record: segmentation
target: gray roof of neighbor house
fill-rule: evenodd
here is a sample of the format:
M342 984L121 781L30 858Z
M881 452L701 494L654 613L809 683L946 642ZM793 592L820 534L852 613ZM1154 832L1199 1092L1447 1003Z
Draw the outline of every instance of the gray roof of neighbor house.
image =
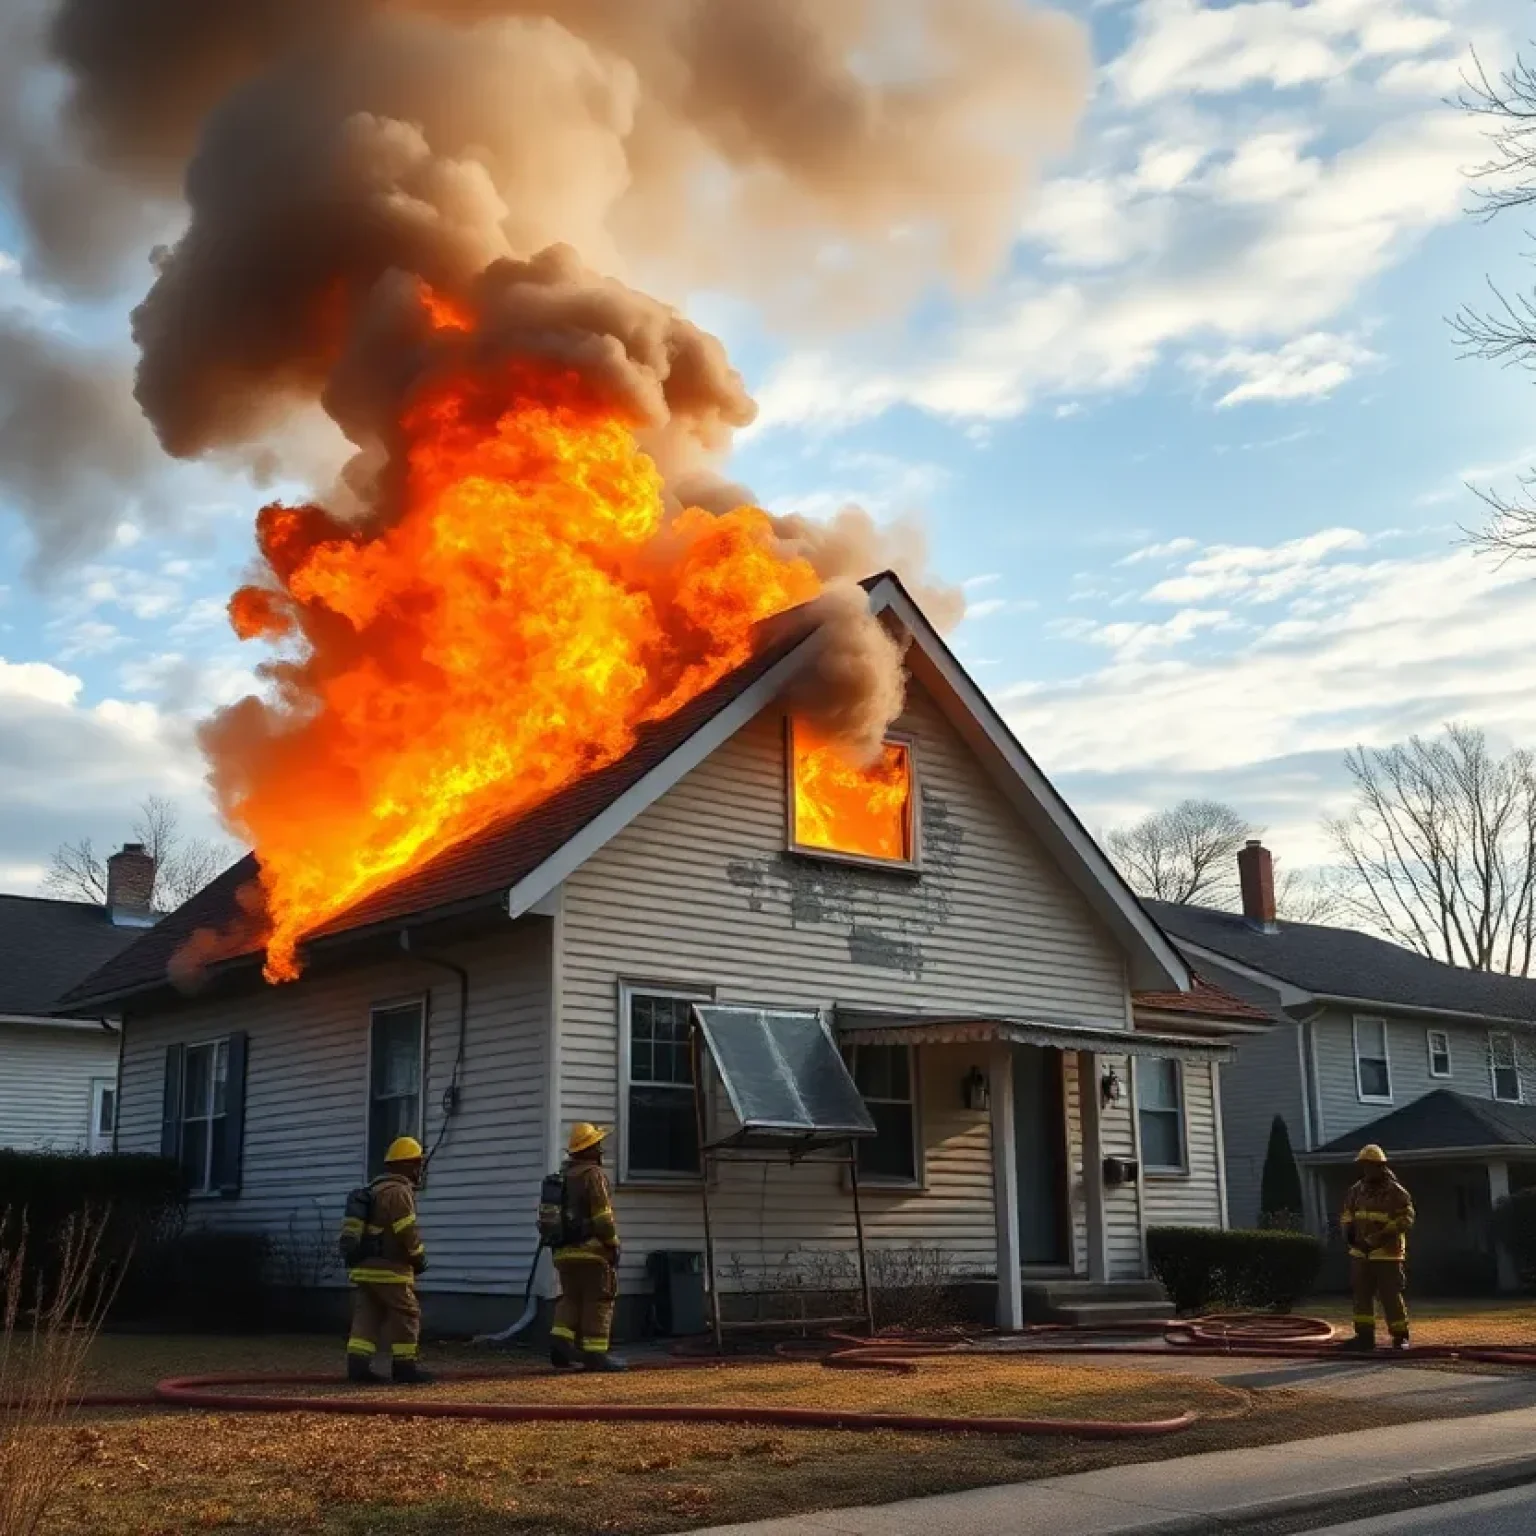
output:
M1316 994L1409 1009L1426 1009L1473 1016L1536 1022L1536 980L1477 971L1449 965L1353 929L1281 921L1274 932L1263 932L1240 914L1147 899L1145 906L1159 925L1177 941L1198 946Z
M130 944L146 930L114 925L104 905L0 893L0 1015L46 1016L70 989Z
M1536 1106L1484 1100L1442 1088L1388 1113L1307 1155L1321 1159L1352 1157L1366 1144L1377 1143L1392 1157L1415 1153L1503 1147L1536 1149Z

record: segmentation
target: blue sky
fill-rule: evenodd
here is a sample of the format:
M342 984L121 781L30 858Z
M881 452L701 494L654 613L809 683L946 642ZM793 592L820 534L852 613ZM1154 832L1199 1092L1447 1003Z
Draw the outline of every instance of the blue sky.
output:
M920 517L938 573L967 586L971 607L956 648L1091 827L1100 829L1190 793L1220 796L1263 825L1288 864L1326 860L1319 815L1343 804L1343 751L1463 719L1484 725L1502 741L1536 744L1536 596L1528 569L1496 566L1459 542L1481 510L1464 481L1511 488L1521 468L1536 468L1536 426L1528 377L1458 357L1443 317L1485 294L1484 278L1529 287L1519 223L1471 219L1465 169L1484 157L1477 124L1444 104L1473 45L1495 64L1525 40L1529 6L1471 0L1134 1L1079 7L1099 60L1092 102L1073 151L1047 166L1005 274L964 300L934 298L877 328L777 334L746 304L697 294L687 307L723 335L763 407L731 465L769 507L817 512L856 500L883 518ZM223 628L222 603L250 553L250 518L265 493L211 466L176 466L157 477L143 503L124 505L111 542L39 572L31 529L0 505L0 889L34 889L55 843L82 832L119 842L143 793L170 792L206 822L191 723L248 687L254 660ZM20 237L0 207L0 304L123 355L132 292L86 311L60 303L22 281Z

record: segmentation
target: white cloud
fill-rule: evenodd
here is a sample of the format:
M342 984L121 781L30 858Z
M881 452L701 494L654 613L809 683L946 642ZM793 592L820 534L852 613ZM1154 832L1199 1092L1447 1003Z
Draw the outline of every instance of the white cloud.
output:
M1325 397L1350 380L1359 369L1381 361L1379 356L1351 337L1320 331L1300 336L1271 351L1237 347L1217 356L1192 355L1184 361L1190 370L1206 378L1235 378L1239 381L1216 401L1218 409L1256 400L1289 401Z
M1024 276L996 301L935 337L925 336L908 357L886 342L882 350L799 353L783 361L760 390L758 432L786 424L830 431L905 405L958 421L996 421L1024 413L1041 395L1113 391L1136 385L1168 352L1225 341L1234 353L1276 351L1316 333L1355 300L1364 284L1392 263L1426 230L1458 216L1464 197L1463 167L1481 147L1478 127L1463 114L1444 111L1388 121L1366 139L1327 158L1317 153L1299 162L1284 194L1235 206L1230 166L1244 154L1240 144L1197 184L1157 252L1110 274L1049 281ZM1306 349L1280 358L1288 371L1282 378L1254 363L1258 387L1325 388L1343 366L1355 366L1335 342L1333 355L1302 369Z
M1128 102L1144 102L1174 94L1202 93L1227 94L1261 83L1282 89L1332 81L1372 59L1418 54L1442 44L1452 33L1447 19L1388 0L1319 0L1295 5L1286 0L1243 0L1233 5L1205 6L1194 0L1146 0L1136 8L1133 40L1106 72L1117 93Z
M977 602L967 604L965 617L969 620L980 619L1005 610L1009 605L1007 599L997 598L990 598Z
M967 593L994 585L1003 579L1002 573L993 572L976 575L966 578L961 582L961 586Z
M1204 610L1191 608L1181 610L1162 622L1134 621L1074 627L1071 638L1079 638L1115 651L1117 661L1127 662L1180 645L1206 630L1231 626L1231 615L1225 610Z
M1360 531L1346 528L1330 528L1272 546L1211 546L1185 565L1182 575L1163 579L1144 594L1146 601L1187 605L1217 598L1250 603L1270 603L1305 589L1316 592L1326 587L1363 580L1368 567L1347 563L1329 565L1330 556L1365 549L1371 541Z
M1116 562L1120 567L1173 557L1193 550L1198 547L1198 541L1188 537L1178 537L1171 540L1143 546L1134 550Z
M72 706L81 691L81 680L47 663L38 662L10 663L0 656L0 701L16 701L65 707Z
M1060 682L1019 684L998 694L1010 723L1050 773L1075 781L1082 813L1093 814L1096 796L1115 797L1138 785L1140 797L1208 793L1232 800L1247 814L1281 829L1278 847L1302 864L1324 856L1318 816L1347 793L1342 754L1355 744L1384 745L1455 719L1481 725L1498 739L1526 744L1536 741L1536 650L1529 644L1536 604L1527 573L1460 550L1425 557L1354 561L1353 581L1341 583L1329 611L1298 615L1294 604L1279 621L1223 653L1192 656L1118 650L1107 665ZM1085 619L1076 638L1102 644L1106 627Z

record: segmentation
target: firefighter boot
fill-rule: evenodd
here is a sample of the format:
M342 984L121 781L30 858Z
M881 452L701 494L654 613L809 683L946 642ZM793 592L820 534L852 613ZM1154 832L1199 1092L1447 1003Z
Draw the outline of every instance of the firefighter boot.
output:
M372 1371L371 1358L357 1353L349 1353L347 1357L347 1380L355 1384L378 1384L382 1379Z
M550 1363L558 1370L574 1370L581 1364L581 1358L570 1341L561 1337L552 1337L550 1345Z
M584 1370L589 1372L608 1373L624 1372L628 1369L627 1362L612 1355L606 1351L596 1350L583 1352L581 1357Z
M1393 1337L1391 1341L1391 1347L1394 1352L1403 1352L1411 1350L1411 1342L1407 1333Z
M414 1359L396 1359L392 1366L392 1379L396 1384L425 1385L434 1383L436 1379L432 1374L422 1369Z

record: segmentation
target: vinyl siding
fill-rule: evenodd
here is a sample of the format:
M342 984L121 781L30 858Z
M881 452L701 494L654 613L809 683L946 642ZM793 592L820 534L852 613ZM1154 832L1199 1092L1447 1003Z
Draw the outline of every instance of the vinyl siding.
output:
M1441 1087L1488 1101L1494 1098L1488 1052L1488 1028L1408 1016L1386 1017L1393 1103L1362 1102L1358 1096L1353 1040L1353 1012L1327 1008L1314 1022L1322 1114L1321 1141L1331 1142ZM1536 1042L1531 1032L1514 1025L1523 1102L1536 1102ZM1444 1028L1450 1039L1452 1075L1448 1080L1429 1077L1427 1030Z
M24 1150L79 1150L88 1146L92 1079L116 1077L118 1036L103 1030L78 1030L29 1025L0 1025L0 1148Z
M920 879L787 856L784 716L772 708L752 721L572 875L564 886L562 1119L613 1121L618 1115L619 989L622 981L711 987L719 1000L792 1007L845 1006L1045 1016L1126 1028L1128 1007L1123 958L1110 937L1018 819L929 698L915 684L897 729L914 740L920 787L923 870ZM922 1191L866 1190L868 1233L875 1244L939 1243L958 1267L992 1269L997 1261L988 1116L961 1108L961 1082L969 1067L985 1065L986 1047L924 1049L920 1064L926 1188ZM781 1268L794 1252L852 1243L852 1210L832 1170L722 1168L714 1204L719 1254L736 1255L743 1271ZM652 1248L701 1246L698 1191L620 1187L618 1206L630 1279ZM1140 1273L1140 1236L1135 1193L1110 1194L1111 1248L1122 1273ZM1105 1151L1131 1150L1130 1116L1124 1109L1106 1114ZM1082 1200L1074 1166L1072 1204L1082 1253ZM1076 1127L1075 1090L1068 1065L1069 1120Z
M373 1005L427 995L428 1054L423 1097L428 1147L437 1135L458 1042L459 979L421 960L399 960L130 1019L124 1057L120 1141L123 1150L159 1150L165 1049L245 1030L249 1036L242 1190L236 1199L195 1199L192 1218L218 1227L268 1232L286 1250L331 1252L346 1194L365 1177L369 1015ZM431 1263L428 1290L482 1292L521 1283L536 1242L534 1216L543 1167L544 1073L549 1003L550 925L532 918L494 939L442 948L442 956L467 968L470 984L461 1103L420 1197L421 1220ZM341 1275L330 1266L318 1279L337 1284Z
M1223 1066L1220 1076L1229 1199L1229 1219L1234 1227L1256 1227L1260 1213L1262 1177L1272 1121L1277 1113L1285 1118L1294 1151L1306 1151L1304 1093L1297 1024L1276 1024L1264 1034L1235 1039L1233 1058Z

